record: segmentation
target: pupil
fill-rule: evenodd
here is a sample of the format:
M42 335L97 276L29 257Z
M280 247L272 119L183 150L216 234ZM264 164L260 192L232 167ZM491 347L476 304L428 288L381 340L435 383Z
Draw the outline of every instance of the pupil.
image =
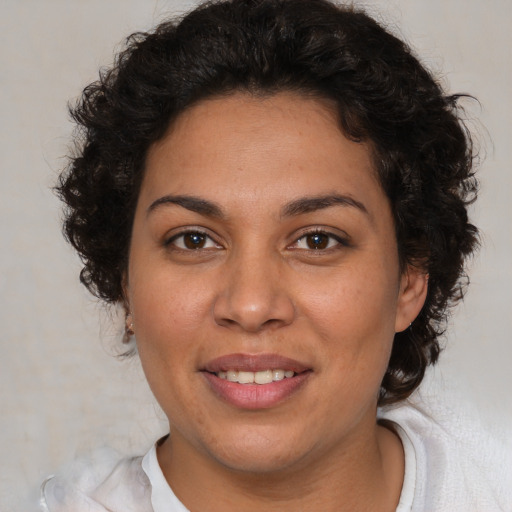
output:
M323 249L327 247L328 243L328 238L325 234L317 233L308 236L308 247L312 249Z
M196 249L201 248L204 244L205 240L205 236L201 234L197 233L188 233L190 234L186 234L184 238L184 242L185 246L189 249Z

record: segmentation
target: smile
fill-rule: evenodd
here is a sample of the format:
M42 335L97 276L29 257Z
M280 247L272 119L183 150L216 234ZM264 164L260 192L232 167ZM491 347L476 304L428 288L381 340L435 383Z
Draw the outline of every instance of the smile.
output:
M251 371L238 371L236 370L220 371L216 373L217 378L228 380L228 381L243 384L257 384L261 385L270 384L270 383L280 381L286 378L290 378L295 375L295 371L280 369L270 369L266 370L253 372Z
M200 372L214 394L224 402L238 409L253 410L273 408L288 400L306 386L313 373L313 368L294 359L287 358L277 354L246 354L236 353L222 356L210 361L201 368Z

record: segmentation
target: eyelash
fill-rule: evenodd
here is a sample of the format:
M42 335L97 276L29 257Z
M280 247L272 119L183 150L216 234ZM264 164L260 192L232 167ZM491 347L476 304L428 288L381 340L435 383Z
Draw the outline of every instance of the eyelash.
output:
M187 252L192 252L200 250L209 250L212 246L219 247L221 246L206 232L199 229L190 229L185 231L180 232L172 236L165 241L165 247L171 247L175 250L179 250ZM195 235L203 238L206 242L211 244L211 247L197 247L193 248L189 247L185 247L185 237L188 235ZM181 247L175 242L180 239L182 239L182 245Z
M349 244L347 237L343 237L318 228L303 232L290 246L293 250L298 250L310 252L324 252L338 249L341 247L347 247ZM188 229L188 230L177 233L165 241L165 246L170 247L174 250L178 250L186 252L191 252L210 249L214 247L218 248L222 247L206 232L199 229ZM302 240L307 242L307 238L315 236L327 237L327 245L324 247L300 247L299 245ZM188 235L196 235L210 247L186 247L185 237ZM175 243L182 238L181 246Z
M309 231L303 232L300 237L296 239L293 245L297 246L296 249L311 252L323 252L340 249L342 247L349 247L348 237L343 237L332 233L322 229L317 228ZM309 247L308 248L302 247L298 247L299 242L315 235L326 237L328 239L326 247L315 248ZM336 243L332 244L333 240Z

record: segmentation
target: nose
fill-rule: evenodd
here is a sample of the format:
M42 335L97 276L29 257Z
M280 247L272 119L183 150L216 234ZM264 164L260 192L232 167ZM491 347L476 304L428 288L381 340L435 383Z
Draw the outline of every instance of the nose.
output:
M220 292L217 296L213 308L213 312L216 323L223 326L238 329L247 332L256 333L268 329L274 329L291 324L295 316L295 308L280 271L280 262L273 261L267 256L246 258L242 257L227 264L226 272L222 274L222 283Z

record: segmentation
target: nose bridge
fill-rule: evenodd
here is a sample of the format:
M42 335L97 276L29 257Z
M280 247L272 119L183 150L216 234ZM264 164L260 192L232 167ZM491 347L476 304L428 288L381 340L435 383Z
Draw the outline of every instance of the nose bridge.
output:
M224 272L221 289L215 304L214 312L217 323L227 326L236 326L246 331L257 332L266 328L275 327L289 324L293 320L294 312L293 302L282 279L282 268L284 263L278 254L267 248L252 245L234 250L228 259Z

